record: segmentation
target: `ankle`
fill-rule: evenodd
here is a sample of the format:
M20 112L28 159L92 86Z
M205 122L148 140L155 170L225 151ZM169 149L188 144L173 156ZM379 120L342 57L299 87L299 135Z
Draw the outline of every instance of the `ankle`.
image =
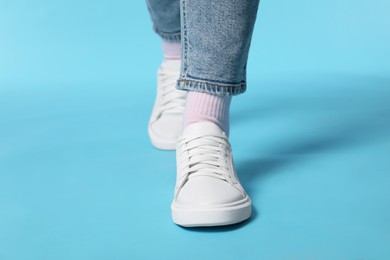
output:
M205 121L213 122L217 125L224 131L226 135L229 135L229 128L230 124L229 117L229 113L231 101L231 96L221 96L205 93L189 91L187 95L186 106L184 117L184 127L190 124Z
M162 47L164 60L180 60L181 58L181 44L179 43L163 41L162 43Z

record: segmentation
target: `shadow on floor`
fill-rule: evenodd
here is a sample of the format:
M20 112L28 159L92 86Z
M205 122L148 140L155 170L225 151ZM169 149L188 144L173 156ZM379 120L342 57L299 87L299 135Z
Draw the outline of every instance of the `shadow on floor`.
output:
M321 83L311 82L292 82L288 87L299 83L300 89L310 88L319 89L317 95L312 91L309 96L295 94L287 103L270 100L266 100L266 104L257 103L253 106L249 106L232 116L233 123L250 123L250 120L261 120L262 114L262 108L267 107L268 111L264 111L268 118L277 115L281 120L293 117L302 122L292 135L287 128L278 133L280 137L273 137L279 142L272 144L270 149L263 148L264 140L254 140L248 148L251 152L247 159L236 161L236 168L241 181L249 193L256 190L259 182L271 175L275 174L282 168L310 157L304 155L310 155L329 152L379 141L384 142L390 142L390 89L390 78L360 77L345 77L338 81L336 80L327 92L325 82L332 83L327 79L317 79ZM305 121L307 113L311 113L311 117L316 120ZM279 94L285 96L294 91L289 90L287 94L283 93ZM258 117L249 111L258 111ZM325 94L323 98L320 93ZM268 142L267 147L271 146Z

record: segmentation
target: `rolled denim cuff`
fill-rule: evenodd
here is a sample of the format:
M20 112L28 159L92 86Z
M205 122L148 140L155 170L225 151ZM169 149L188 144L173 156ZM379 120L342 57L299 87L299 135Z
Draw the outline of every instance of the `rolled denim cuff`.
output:
M181 78L177 82L176 88L180 90L193 91L200 92L217 95L222 96L230 96L242 94L246 91L246 82L244 81L240 83L234 84L215 82L205 80L193 79L187 77L185 78Z
M182 42L181 41L181 33L180 31L172 33L168 33L160 31L155 27L154 26L154 30L162 39L163 40L167 42L178 43Z

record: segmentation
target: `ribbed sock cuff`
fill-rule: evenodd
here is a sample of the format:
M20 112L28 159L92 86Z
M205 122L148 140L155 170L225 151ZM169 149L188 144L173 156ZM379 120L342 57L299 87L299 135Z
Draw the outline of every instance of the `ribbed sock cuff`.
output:
M216 124L229 136L229 126L230 124L229 115L231 100L232 96L219 96L206 93L197 92L189 91L187 95L186 106L184 117L184 126L194 123L202 121L210 121Z
M163 56L165 60L180 60L181 56L181 44L179 43L175 43L164 41L162 43Z

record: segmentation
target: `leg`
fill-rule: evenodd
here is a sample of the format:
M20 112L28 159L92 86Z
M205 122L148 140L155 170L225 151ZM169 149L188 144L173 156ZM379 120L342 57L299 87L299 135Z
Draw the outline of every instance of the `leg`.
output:
M181 39L180 6L179 0L147 0L148 7L153 23L153 27L156 33L162 38L163 44L162 43L164 59L158 71L157 80L157 93L151 117L149 121L148 130L149 136L152 143L156 148L167 150L175 149L177 139L182 130L186 92L175 89L176 81L178 80L180 72Z
M246 88L246 68L248 53L259 1L255 0L181 0L181 12L182 30L181 34L183 39L182 49L183 57L181 74L178 87L181 89L197 91L220 95L236 95L244 92Z
M148 8L153 24L153 28L156 33L165 41L170 42L180 43L181 35L180 10L180 4L179 0L147 0L147 4Z
M181 0L182 44L182 58L181 73L177 88L189 91L186 106L184 117L185 128L177 146L177 179L174 198L172 205L172 214L174 222L183 226L212 226L234 224L249 218L251 214L251 201L240 184L235 171L233 163L230 144L228 140L229 122L229 109L231 96L243 93L246 88L246 66L249 48L259 1L255 0Z

